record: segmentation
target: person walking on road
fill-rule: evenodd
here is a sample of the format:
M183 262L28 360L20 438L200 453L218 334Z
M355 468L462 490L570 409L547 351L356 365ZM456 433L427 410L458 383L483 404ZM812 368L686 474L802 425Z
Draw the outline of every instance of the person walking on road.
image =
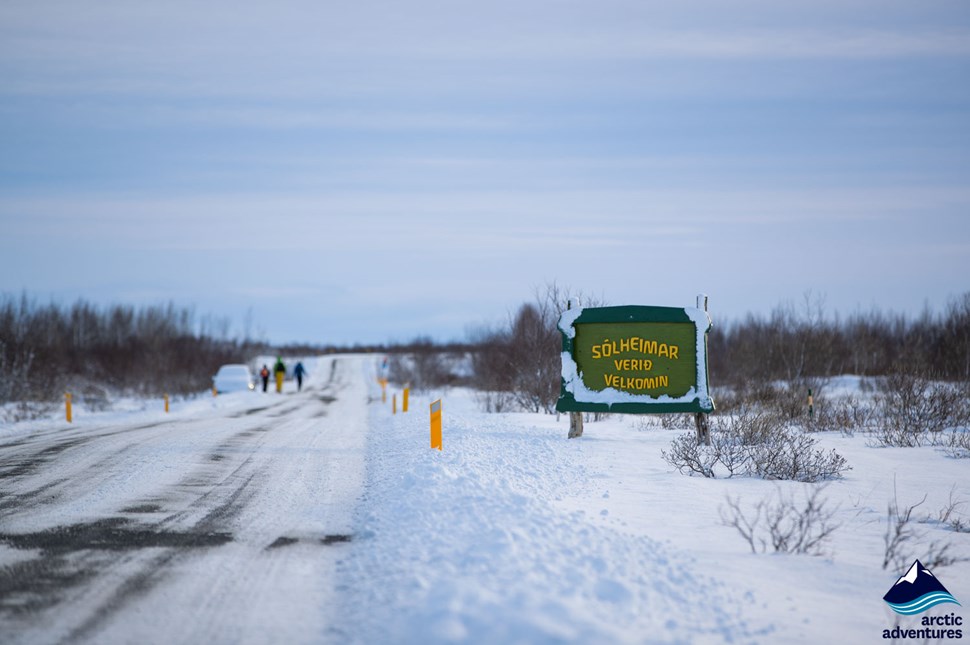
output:
M270 372L266 364L265 363L259 373L262 380L262 388L263 392L267 392L268 383Z
M302 386L302 382L304 375L308 374L300 361L294 366L294 375L297 381L298 391L301 391Z
M276 389L277 393L282 393L283 383L286 371L285 365L280 357L277 357L277 360L274 366L274 372L276 383Z

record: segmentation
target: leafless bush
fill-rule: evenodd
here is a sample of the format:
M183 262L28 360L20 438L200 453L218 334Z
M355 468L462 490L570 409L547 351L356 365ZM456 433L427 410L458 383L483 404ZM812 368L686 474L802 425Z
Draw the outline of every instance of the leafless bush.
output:
M415 390L424 390L449 384L454 380L452 372L451 360L448 354L435 345L432 339L425 337L420 337L401 347L399 353L391 354L389 358L388 377L392 382L400 384L408 384Z
M674 413L675 414L652 414L636 415L634 422L634 427L639 431L666 430L696 430L696 425L694 415Z
M55 410L55 406L51 403L47 402L23 401L18 401L0 407L0 424L10 423L11 424L26 420L33 419L52 414Z
M816 402L813 420L808 424L807 428L816 431L837 431L849 436L860 430L867 430L873 427L874 414L873 405L852 395L830 398L824 398Z
M917 373L906 372L901 369L897 369L884 380L877 400L881 410L880 426L871 434L871 441L878 446L911 447L924 445L939 441L940 434L944 429L970 424L970 411L967 406L966 393L952 384L932 380L925 372Z
M658 414L660 426L666 430L689 430L695 428L695 420L693 415L689 414Z
M720 461L720 455L714 450L714 446L699 446L695 434L689 433L680 435L674 439L668 450L662 450L662 458L681 473L690 475L697 474L710 478L715 478L714 468Z
M712 417L710 446L699 446L693 434L679 435L667 450L662 451L662 458L683 474L697 474L713 478L720 472L728 477L741 476L754 476L769 479L815 482L838 478L850 468L844 458L833 450L827 451L817 448L817 439L788 426L776 415L761 410L745 409L734 415Z
M954 458L970 459L970 431L963 429L956 429L941 438L940 444L947 455Z
M662 428L661 420L668 415L638 415L634 417L633 425L636 430L641 432L648 431L653 431Z
M913 512L926 501L926 495L918 502L907 507L900 506L894 485L894 498L888 503L886 531L884 537L884 557L882 566L884 570L891 566L896 570L902 570L918 556L927 568L932 569L947 566L965 560L950 553L951 546L949 542L942 542L933 541L929 546L914 553L910 546L912 542L920 541L925 536L913 526Z
M791 428L785 428L766 442L753 446L750 461L756 474L765 479L792 480L806 482L815 482L838 478L847 470L851 469L844 458L833 449L828 451L816 447L817 441L814 437Z
M754 406L740 408L732 415L714 415L710 417L712 433L724 434L743 446L753 446L770 441L772 436L784 430L784 422L781 417L770 410Z
M940 526L958 533L965 533L970 532L970 522L966 521L958 510L967 504L966 500L955 499L956 486L954 485L950 491L947 504L940 509L935 516L928 516L921 522Z
M747 542L753 553L765 553L769 547L775 552L814 555L823 555L825 545L839 526L833 520L839 508L826 508L827 500L820 496L825 486L814 486L806 493L802 506L797 503L794 494L785 495L778 489L772 498L760 501L754 508L753 516L746 515L741 508L740 498L727 498L727 506L719 509L720 516L725 525L734 527Z
M513 411L518 408L514 398L510 392L502 391L478 391L473 395L481 410L487 413L500 413Z

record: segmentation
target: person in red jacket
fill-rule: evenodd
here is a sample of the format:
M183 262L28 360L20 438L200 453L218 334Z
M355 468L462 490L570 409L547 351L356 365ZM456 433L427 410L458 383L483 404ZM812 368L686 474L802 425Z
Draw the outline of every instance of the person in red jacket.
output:
M262 386L263 392L267 392L268 383L270 372L266 364L265 363L259 373L262 380Z

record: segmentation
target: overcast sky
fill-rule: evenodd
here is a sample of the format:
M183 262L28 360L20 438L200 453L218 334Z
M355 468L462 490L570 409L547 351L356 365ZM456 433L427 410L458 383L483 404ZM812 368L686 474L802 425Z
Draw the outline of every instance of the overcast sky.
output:
M230 317L240 331L247 317L267 340L350 343L406 340L420 334L459 340L471 326L500 320L549 281L601 297L611 304L692 305L698 292L709 293L713 320L767 313L781 302L801 303L806 291L823 297L828 313L942 311L948 299L970 290L970 5L966 0L756 0L741 2L564 1L560 0L239 2L4 0L0 5L0 292L30 294L40 301L151 304L173 302L205 314Z

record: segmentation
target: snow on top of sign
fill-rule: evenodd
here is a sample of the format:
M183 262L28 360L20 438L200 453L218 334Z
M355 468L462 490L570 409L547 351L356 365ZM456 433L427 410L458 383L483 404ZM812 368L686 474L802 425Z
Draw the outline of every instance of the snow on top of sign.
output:
M579 307L574 309L568 309L561 314L559 324L559 328L568 338L575 339L575 330L574 323L577 318L582 315L584 308Z

